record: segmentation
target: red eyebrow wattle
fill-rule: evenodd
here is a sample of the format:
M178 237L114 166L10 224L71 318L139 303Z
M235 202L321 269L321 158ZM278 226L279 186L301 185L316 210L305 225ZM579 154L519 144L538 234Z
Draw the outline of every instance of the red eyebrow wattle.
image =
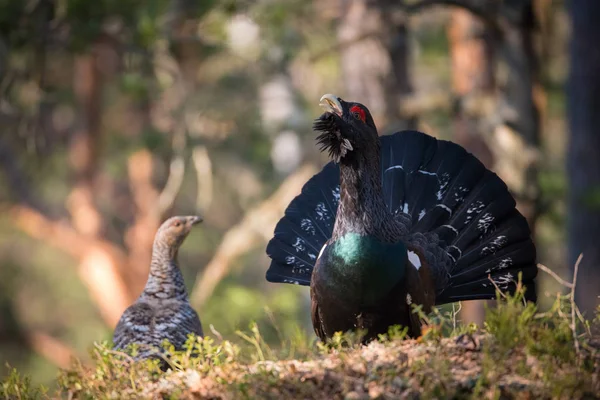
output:
M356 105L350 109L351 114L352 113L358 113L362 121L365 122L366 118L366 115L364 110L360 107Z

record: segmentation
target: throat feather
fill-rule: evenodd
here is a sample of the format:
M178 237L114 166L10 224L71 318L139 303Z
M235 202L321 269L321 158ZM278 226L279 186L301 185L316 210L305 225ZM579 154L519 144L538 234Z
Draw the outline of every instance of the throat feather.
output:
M332 236L335 240L352 231L361 235L372 235L384 241L393 241L394 238L385 237L385 225L391 222L392 216L387 207L383 198L381 179L378 162L371 165L366 162L358 162L353 165L340 165L340 200Z

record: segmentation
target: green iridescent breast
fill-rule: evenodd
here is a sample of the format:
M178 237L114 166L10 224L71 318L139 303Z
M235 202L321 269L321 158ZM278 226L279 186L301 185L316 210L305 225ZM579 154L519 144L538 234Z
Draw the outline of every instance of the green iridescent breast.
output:
M394 243L384 243L371 236L361 236L355 233L349 233L326 247L319 261L319 269L325 284L341 296L350 298L354 301L358 301L366 305L375 304L403 279L406 271L407 255L407 248L402 242Z

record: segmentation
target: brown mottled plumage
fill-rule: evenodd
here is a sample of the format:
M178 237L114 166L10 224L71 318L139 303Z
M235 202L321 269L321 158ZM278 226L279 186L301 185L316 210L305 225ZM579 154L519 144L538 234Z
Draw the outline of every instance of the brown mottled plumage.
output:
M122 350L135 343L139 345L139 358L148 358L157 353L155 349L160 347L165 339L178 349L182 348L189 334L203 336L201 322L195 310L190 306L182 275L178 265L177 258L179 248L191 230L193 226L201 222L201 218L196 216L177 216L169 219L162 224L155 237L149 278L142 293L135 303L124 312L115 330L113 338L115 349Z

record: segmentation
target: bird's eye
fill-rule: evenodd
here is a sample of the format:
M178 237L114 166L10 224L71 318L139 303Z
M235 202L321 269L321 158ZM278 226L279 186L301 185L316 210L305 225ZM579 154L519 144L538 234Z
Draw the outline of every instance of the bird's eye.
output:
M359 106L355 105L350 110L351 113L354 118L363 122L367 121L366 120L366 115L364 110Z
M182 223L178 221L175 223L175 227L179 227L181 224Z

